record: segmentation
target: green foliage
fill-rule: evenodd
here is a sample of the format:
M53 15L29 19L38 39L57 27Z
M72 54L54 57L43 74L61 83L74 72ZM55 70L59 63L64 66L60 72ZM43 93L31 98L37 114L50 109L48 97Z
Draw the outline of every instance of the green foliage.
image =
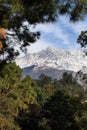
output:
M4 27L7 26L5 27L9 28L7 27L12 28L16 27L20 28L20 25L21 27L23 21L26 20L31 24L39 23L41 22L45 22L54 21L57 13L56 11L59 10L61 14L67 13L71 15L72 20L77 20L79 19L81 14L82 16L85 12L86 14L86 8L87 4L86 0L81 0L77 1L73 0L64 0L66 1L59 0L61 1L54 0L56 1L50 0L40 0L42 1L36 0L31 0L33 1L27 0L12 0L14 1L6 0L0 0L0 4L1 10L0 10L2 18L0 22L1 22L0 25ZM79 17L75 19L75 16L77 17Z
M84 130L86 130L87 128L87 114L85 115L81 118L81 125L83 129Z
M82 31L77 40L77 41L81 46L82 47L87 47L87 31Z
M47 84L51 84L52 80L52 78L43 74L41 74L39 78L40 82L40 84L39 85L43 87L43 86Z
M40 105L35 104L31 104L31 106L30 104L28 110L24 111L20 111L19 116L17 122L18 120L18 123L22 129L23 130L25 130L26 127L26 130L32 129L33 130L38 130L38 126L39 122L40 121L42 116L41 109Z
M7 35L5 45L3 51L0 52L2 56L2 54L6 54L6 51L8 55L5 55L6 60L12 60L17 56L19 51L14 49L12 41L10 41L9 35L15 38L15 35L17 40L18 38L19 43L18 43L15 42L15 46L17 46L19 44L19 49L20 49L24 52L26 52L26 46L31 45L29 44L33 43L39 38L40 34L37 30L37 32L31 32L29 27L32 23L34 25L41 22L43 23L46 22L54 21L56 16L56 10L54 2L51 0L43 0L45 1L33 0L32 2L29 0L10 0L0 0L0 27L2 27L10 30L11 29L15 32L12 34L8 32L7 31ZM27 21L29 24L29 26L22 24ZM11 44L12 44L12 46L8 45ZM22 44L20 44L21 41Z
M65 1L60 0L59 3L58 7L59 7L60 14L68 14L70 18L70 20L74 22L79 20L83 19L84 16L87 12L87 1L85 0L76 0L78 1L74 0L63 0Z
M1 130L4 130L6 126L9 130L18 130L19 127L18 126L16 123L15 118L17 118L19 111L22 110L27 109L29 104L31 104L37 101L36 100L37 95L35 91L31 86L32 80L31 82L31 78L27 77L25 77L22 81L21 77L22 79L21 75L22 73L20 72L22 72L20 68L14 63L9 63L5 65L4 64L3 70L0 71L0 121L1 121L0 123L2 123Z
M72 96L81 96L83 99L84 95L84 87L77 83L76 79L73 77L71 73L69 73L65 72L60 80L54 80L53 83L52 83L57 90L65 90L63 89L67 90L69 95Z
M5 64L5 66L1 69L0 74L1 77L5 79L6 79L6 82L8 79L8 83L10 80L11 82L14 75L14 82L17 80L19 80L22 74L22 70L18 67L20 66L16 66L16 63L7 63L9 64Z
M47 102L44 106L44 118L43 116L44 120L46 118L47 121L48 119L47 123L51 130L58 130L56 129L68 130L68 129L72 130L77 129L75 130L80 130L80 126L77 120L78 118L79 120L79 115L80 117L82 113L81 110L81 103L80 99L76 97L72 98L64 91L57 91Z
M87 105L85 100L84 99L77 90L79 90L80 88L81 90L81 86L78 87L78 89L76 87L77 85L76 80L74 83L71 75L65 74L67 76L63 76L63 79L59 80L54 80L49 77L44 75L38 80L34 80L27 76L24 78L22 78L22 72L20 68L15 63L11 63L1 62L2 69L0 72L0 129L3 130L21 130L19 129L26 130L30 129L35 130L54 130L58 129L67 130L67 129L74 130L74 129L81 130L85 130L86 126L87 114ZM71 77L70 78L70 79L67 78ZM72 90L73 87L73 92Z
M31 24L33 24L41 22L45 22L52 21L53 18L54 20L55 14L55 5L52 0L47 0L43 1L35 0L29 1L31 0L26 0L26 3L25 0L12 0L14 1L6 0L7 1L2 0L1 2L0 0L1 10L2 12L0 13L4 12L3 15L3 17L7 15L5 13L6 10L7 12L6 11L8 17L6 17L5 18L5 19L8 18L7 19L9 22L9 26L6 23L7 27L11 27L11 28L16 27L20 28L19 27L23 24L21 23L26 20ZM3 24L0 24L1 25L5 26L4 25L3 21L4 19L4 17L1 22ZM49 6L46 5L50 4L49 5Z
M0 26L9 30L11 29L15 32L12 34L8 32L7 31L7 36L4 42L4 48L1 52L0 50L0 55L5 55L5 59L10 61L14 59L15 59L15 57L19 55L19 51L17 51L20 49L24 52L28 51L27 50L26 46L30 45L30 44L35 42L40 36L40 32L31 32L30 30L30 26L33 25L35 26L38 23L42 23L51 22L55 21L58 15L61 14L61 15L66 14L69 16L71 21L75 21L74 22L79 20L82 19L87 12L87 4L86 0L78 0L80 1L72 0L64 0L66 1L58 0L25 0L27 1L23 0L0 0ZM17 42L15 41L14 45L13 44L11 40L10 41L11 36L15 38L14 39L18 40L20 42ZM19 49L17 50L12 47L15 45L16 47L19 43ZM29 26L22 24L27 21L29 24ZM9 45L12 44L12 46ZM10 34L10 39L9 37ZM20 43L21 41L21 45ZM7 55L6 53L7 51Z
M43 74L42 74L37 81L37 86L38 84L37 89L38 91L37 92L38 96L36 97L39 99L37 99L39 103L39 104L43 106L43 105L50 96L53 95L56 90L56 88L54 87L52 78ZM39 87L38 88L38 86L39 86Z
M64 84L70 84L75 82L75 80L70 72L69 74L66 72L64 72L62 78L63 85Z

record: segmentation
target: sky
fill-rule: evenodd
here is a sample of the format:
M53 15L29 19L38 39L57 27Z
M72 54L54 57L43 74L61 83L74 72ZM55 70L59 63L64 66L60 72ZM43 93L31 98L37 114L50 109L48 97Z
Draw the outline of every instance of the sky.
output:
M52 23L44 24L39 24L32 30L36 31L40 31L41 33L40 39L35 43L30 46L29 45L28 52L30 53L34 53L42 50L43 49L47 48L48 46L56 48L67 49L80 49L80 45L77 43L77 39L81 31L83 31L87 29L87 17L84 18L84 20L77 22L73 23L69 21L69 17L67 16L59 16L56 22Z

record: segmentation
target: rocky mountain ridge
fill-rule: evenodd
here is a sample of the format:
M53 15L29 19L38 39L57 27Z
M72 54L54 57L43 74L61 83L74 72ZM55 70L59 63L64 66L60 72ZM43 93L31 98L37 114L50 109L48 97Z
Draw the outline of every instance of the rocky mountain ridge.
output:
M61 49L57 49L50 47L48 47L48 48L37 53L33 53L33 54L30 53L25 56L21 58L16 59L16 61L17 65L18 65L22 68L28 67L31 66L35 66L36 70L37 69L41 67L53 68L59 70L65 70L77 72L81 70L84 72L82 73L87 73L87 56L85 56L84 52L81 50L69 50Z

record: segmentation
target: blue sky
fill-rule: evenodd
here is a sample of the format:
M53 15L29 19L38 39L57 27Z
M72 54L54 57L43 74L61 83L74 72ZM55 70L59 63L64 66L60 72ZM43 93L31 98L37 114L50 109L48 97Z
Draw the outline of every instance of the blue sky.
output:
M80 46L76 43L78 36L80 33L82 31L87 29L87 17L84 18L84 20L74 23L71 23L69 20L68 16L59 16L56 22L47 24L39 24L35 27L37 28L34 28L35 31L39 31L41 32L41 36L39 40L37 42L30 46L28 50L30 53L37 52L48 47L49 46L51 46L55 48L71 49L80 49Z

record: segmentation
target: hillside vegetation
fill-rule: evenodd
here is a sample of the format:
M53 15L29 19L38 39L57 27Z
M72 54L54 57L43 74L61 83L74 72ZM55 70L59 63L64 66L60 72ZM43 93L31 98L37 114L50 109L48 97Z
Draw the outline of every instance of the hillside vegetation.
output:
M1 67L0 74L0 130L30 130L28 129L35 130L76 130L86 130L87 128L87 90L84 91L83 86L80 86L72 76L73 75L65 73L64 72L62 80L52 79L52 78L45 75L44 74L40 76L38 80L34 80L27 76L24 78L22 78L22 70L14 63L9 63L7 64L1 61L0 66Z

